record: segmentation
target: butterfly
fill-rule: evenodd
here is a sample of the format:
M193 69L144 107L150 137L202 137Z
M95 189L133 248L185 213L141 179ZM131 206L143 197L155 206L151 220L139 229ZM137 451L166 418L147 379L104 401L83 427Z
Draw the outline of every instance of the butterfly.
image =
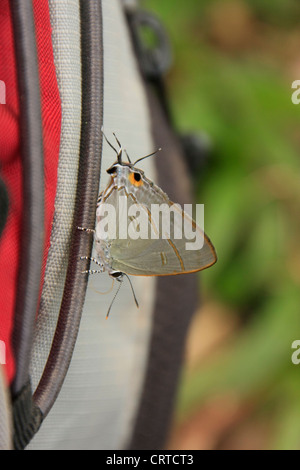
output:
M138 159L133 164L128 154L114 133L113 133L119 148L114 147L103 134L107 142L117 155L117 161L106 171L110 176L110 180L105 190L98 196L96 215L96 230L77 227L81 230L93 233L97 258L84 257L80 259L88 259L97 264L99 269L84 271L84 273L92 274L106 272L113 278L121 283L125 275L130 283L136 304L138 304L129 276L157 276L176 275L196 272L207 268L216 263L217 259L215 248L209 239L192 218L178 205L173 203L165 193L155 184L145 176L144 172L135 165L141 161L157 153L157 151ZM186 249L190 240L182 231L183 225L188 223L192 228L194 233L203 239L200 249ZM153 214L156 207L172 210L174 216L169 218L167 226L162 223L161 212L156 212L156 218ZM112 304L119 290L118 289L108 310L107 318L110 312ZM127 157L127 161L122 161L123 151ZM180 232L181 227L181 236L174 236Z

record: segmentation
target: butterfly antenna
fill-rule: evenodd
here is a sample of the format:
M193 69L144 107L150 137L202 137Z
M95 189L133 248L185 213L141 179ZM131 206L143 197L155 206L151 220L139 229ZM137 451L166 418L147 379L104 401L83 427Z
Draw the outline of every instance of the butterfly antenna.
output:
M116 141L121 149L121 147L122 147L120 142L115 133L113 131L114 138L115 136Z
M121 164L122 164L122 147L120 142L117 137L115 133L113 131L113 134L119 146L120 147L118 152L117 155L118 163Z
M102 127L101 131L105 139L108 144L116 153L118 155L119 153L114 146L110 143L105 134L103 130L103 129Z
M129 163L132 164L131 160L125 148L124 151L127 157Z
M123 281L119 281L120 283L118 288L113 298L107 313L106 318L107 319L108 319L112 306L119 292L122 282Z
M137 308L139 308L139 305L134 291L132 283L129 277L126 273L123 273L127 278L130 284L132 291L133 295Z
M134 164L134 166L139 162L158 153L160 150L161 152L161 148L159 148L154 152L153 152L150 154L140 158L137 160L136 161Z

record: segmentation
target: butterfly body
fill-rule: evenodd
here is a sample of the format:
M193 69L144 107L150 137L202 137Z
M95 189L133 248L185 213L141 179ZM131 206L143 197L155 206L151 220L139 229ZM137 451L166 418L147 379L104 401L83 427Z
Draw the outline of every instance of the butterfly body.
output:
M116 208L116 234L119 230L119 223L118 212L120 209L120 198L125 198L129 206L133 204L142 204L142 202L150 205L151 194L146 194L154 188L154 195L157 188L163 198L168 199L161 189L156 187L153 182L146 178L143 171L135 167L131 164L123 163L116 163L106 171L111 175L111 180L106 188L100 195L98 199L96 215L95 247L100 261L103 261L104 269L109 274L115 273L118 265L118 258L114 257L114 252L125 251L131 247L133 241L128 238L121 240L110 238L109 233L104 237L101 227L104 206L109 204ZM125 273L132 274L130 271L129 266Z

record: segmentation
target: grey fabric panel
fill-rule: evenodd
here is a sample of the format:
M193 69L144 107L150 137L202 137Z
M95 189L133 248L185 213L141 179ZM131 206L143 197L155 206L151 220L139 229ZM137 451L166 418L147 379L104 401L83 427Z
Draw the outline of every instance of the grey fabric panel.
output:
M109 320L105 321L105 316L115 290L105 295L98 293L107 291L112 284L106 273L90 278L77 342L68 374L56 402L28 449L119 449L126 446L131 434L137 408L139 403L147 358L151 330L156 281L152 278L133 278L134 288L140 304L140 309L136 308L129 285L125 280L118 297L115 302ZM146 154L154 150L151 134L150 118L145 93L132 49L120 0L103 0L104 68L104 129L109 139L113 138L111 132L115 132L133 159ZM105 171L115 160L116 156L109 146L104 142L101 178L101 189L107 184L109 178ZM143 161L143 168L149 178L156 180L153 159ZM43 337L49 333L49 329L41 333L41 350ZM41 351L44 362L45 351Z
M33 389L37 386L50 349L59 311L63 291L68 260L69 246L74 207L77 175L78 171L81 115L81 76L79 0L69 0L65 2L58 0L50 0L49 2L52 31L53 50L62 110L62 119L57 188L55 203L55 211L51 236L51 245L49 250L39 313L36 324L34 343L31 362L31 374Z
M0 450L12 450L12 440L11 417L11 413L9 400L8 395L8 390L7 385L4 378L3 371L2 367L0 365Z

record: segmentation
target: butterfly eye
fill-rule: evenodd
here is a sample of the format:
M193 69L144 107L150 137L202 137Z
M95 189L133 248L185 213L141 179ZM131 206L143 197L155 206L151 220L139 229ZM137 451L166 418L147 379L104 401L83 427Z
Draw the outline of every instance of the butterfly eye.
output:
M132 172L134 173L130 173L129 178L130 183L137 187L141 186L143 183L141 175L137 172Z

